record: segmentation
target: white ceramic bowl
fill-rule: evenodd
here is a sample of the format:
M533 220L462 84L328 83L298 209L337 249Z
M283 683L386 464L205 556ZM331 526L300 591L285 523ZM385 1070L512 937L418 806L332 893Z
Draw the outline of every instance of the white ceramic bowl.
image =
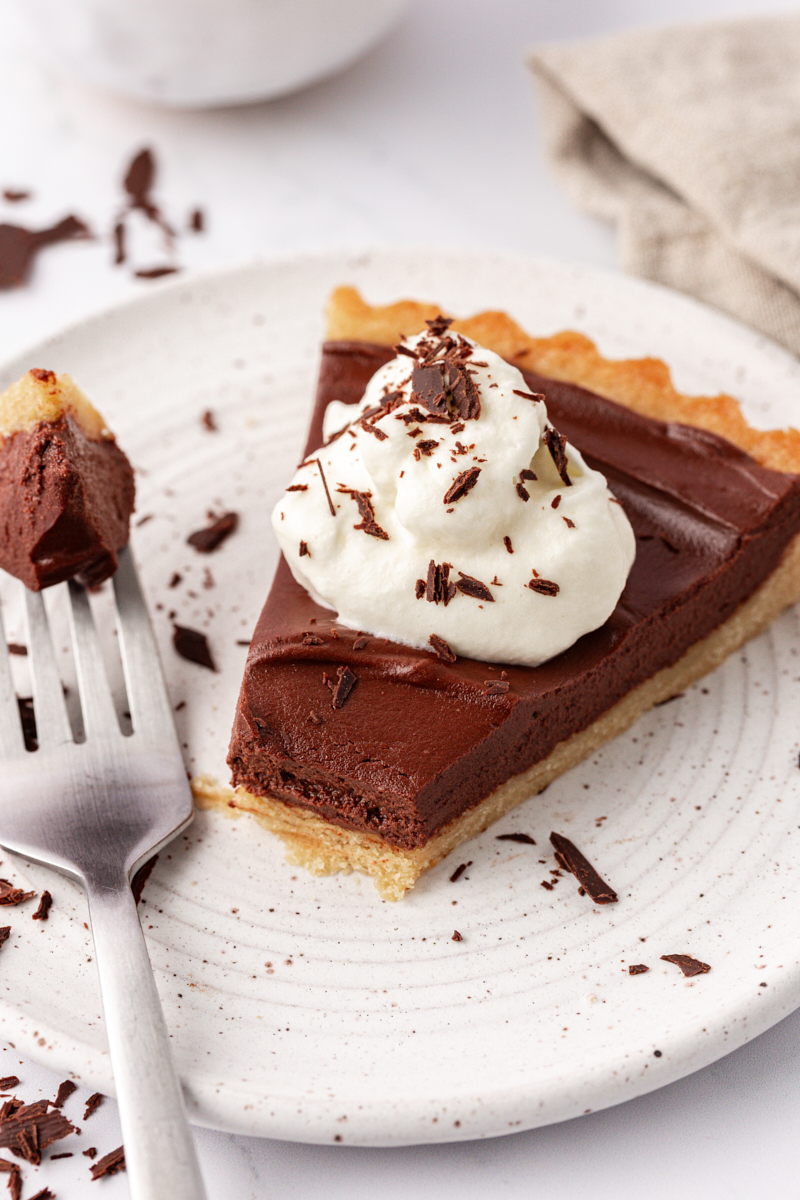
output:
M227 105L279 96L330 74L351 63L383 35L411 0L9 0L34 40L37 51L66 72L92 84L141 100L176 107Z

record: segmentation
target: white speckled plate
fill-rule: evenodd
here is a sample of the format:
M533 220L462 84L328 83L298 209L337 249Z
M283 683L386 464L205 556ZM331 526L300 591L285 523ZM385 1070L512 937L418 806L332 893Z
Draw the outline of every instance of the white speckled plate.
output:
M630 1098L706 1065L782 1018L800 998L798 894L800 627L796 610L682 698L651 713L631 731L431 872L401 904L384 903L361 876L316 879L283 863L282 846L251 822L202 813L188 834L163 853L146 890L141 914L194 1120L221 1128L288 1139L382 1145L490 1136L567 1118ZM267 515L298 459L314 384L326 295L339 282L355 282L377 303L413 294L463 313L500 306L539 334L570 325L589 332L607 355L655 353L670 362L683 389L738 394L755 424L778 425L797 418L800 374L796 361L760 337L686 299L631 279L577 267L481 255L405 252L267 263L170 285L73 328L2 369L0 385L34 365L69 371L97 402L139 470L138 523L133 541L156 624L189 768L225 777L224 754L248 637L266 592L276 558ZM55 895L50 921L34 925L25 907L6 911L14 933L0 953L0 1034L23 1052L106 1092L112 1086L82 896L69 882L23 865L23 873ZM540 886L554 864L547 842L551 828L571 836L620 893L620 904L597 909L565 878L550 892ZM170 614L206 631L220 670L216 675L177 658L170 644ZM210 509L240 511L241 528L217 553L200 557L184 541ZM659 956L685 952L711 964L711 973L688 980ZM536 847L495 840L512 829L535 837ZM198 417L210 407L220 432L204 431ZM455 884L448 877L467 858L472 864ZM650 973L630 977L632 963L648 963ZM10 637L20 640L11 596Z

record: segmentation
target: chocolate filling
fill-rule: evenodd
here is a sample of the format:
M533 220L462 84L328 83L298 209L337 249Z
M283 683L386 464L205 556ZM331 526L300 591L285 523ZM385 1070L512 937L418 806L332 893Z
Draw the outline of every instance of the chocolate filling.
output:
M134 480L130 462L112 439L90 440L71 417L63 414L56 422L41 422L30 431L14 432L0 444L0 567L21 579L31 589L38 590L77 575L87 585L97 585L116 571L118 551L127 544L130 517L134 500Z
M800 477L764 469L736 447L709 432L649 419L573 385L523 373L530 392L546 394L549 420L605 477L634 526L638 554L620 601L605 626L581 638L563 654L536 668L506 666L509 690L486 692L487 664L459 657L455 662L374 637L358 653L358 683L343 709L332 710L324 677L353 662L355 632L339 627L339 639L315 646L303 640L314 620L330 622L330 614L315 604L281 561L251 644L235 720L229 756L234 785L314 810L330 823L375 834L403 850L420 847L447 824L507 780L549 756L558 743L589 726L633 688L676 660L723 622L771 574L800 525ZM330 399L358 402L372 374L395 354L392 348L336 341L325 346L307 453L322 443L321 418ZM324 725L309 723L308 710L327 711Z

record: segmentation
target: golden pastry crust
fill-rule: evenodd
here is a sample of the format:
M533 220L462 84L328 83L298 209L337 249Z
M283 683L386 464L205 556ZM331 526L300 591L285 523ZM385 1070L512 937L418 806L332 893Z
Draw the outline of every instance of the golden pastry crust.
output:
M311 811L239 789L222 788L206 776L192 782L197 806L221 809L231 816L248 813L286 843L288 861L318 875L356 870L370 876L383 899L399 900L420 876L465 841L473 837L630 726L649 709L675 695L711 671L747 641L761 633L787 607L800 598L800 535L789 545L778 568L730 618L673 664L636 688L588 728L560 743L548 758L506 782L478 804L458 817L421 848L405 852L365 833L343 829L325 821ZM614 361L603 358L589 339L577 332L563 332L547 338L531 338L504 312L487 312L453 323L452 327L524 368L561 380L576 383L645 415L704 428L728 439L768 468L800 474L800 433L796 430L759 431L746 424L738 403L729 396L689 397L675 391L666 364L654 358ZM355 340L387 345L416 332L441 311L437 306L408 300L382 307L369 307L354 288L339 287L329 303L327 335L330 340Z
M13 433L30 431L41 423L55 423L64 415L72 417L90 441L114 440L102 417L68 374L56 376L54 372L33 368L0 395L0 444Z

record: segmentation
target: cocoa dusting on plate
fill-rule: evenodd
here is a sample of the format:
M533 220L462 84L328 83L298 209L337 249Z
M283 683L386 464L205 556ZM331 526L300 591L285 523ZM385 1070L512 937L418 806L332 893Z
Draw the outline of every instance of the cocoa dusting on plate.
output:
M424 439L417 444L414 449L414 457L419 462L421 455L432 456L434 450L439 444L438 440L430 439Z
M533 591L543 595L552 596L558 595L560 588L558 584L552 581L539 578L534 578L526 585Z
M637 975L645 973L649 971L649 967L644 964L629 965L628 971L629 975Z
M54 1142L76 1131L74 1126L49 1100L41 1100L26 1106L15 1099L5 1102L0 1111L0 1147L9 1149L15 1154L37 1166L41 1160L41 1152Z
M453 652L445 640L435 634L431 634L429 638L429 645L432 647L438 658L445 662L452 663L456 661L457 657Z
M451 940L458 942L463 941L463 936L458 930L454 930Z
M0 879L0 905L5 906L15 906L30 899L35 895L35 891L25 892L11 883L10 881L4 879Z
M357 682L357 676L346 666L339 666L337 669L337 678L332 690L332 707L336 709L342 708Z
M496 835L496 840L510 841L521 844L536 845L535 841L529 834L518 832Z
M24 227L5 223L0 224L0 291L20 287L27 282L37 253L48 245L77 239L84 240L92 236L88 226L74 215L70 215L54 225L40 230L30 230Z
M463 572L459 571L460 580L454 585L458 590L467 596L489 602L494 602L494 598L488 588L482 581L464 574Z
M672 954L670 955L662 955L660 959L671 963L679 967L685 977L692 977L696 975L707 973L711 970L710 965L702 962L686 954Z
M9 1091L19 1085L20 1079L15 1075L10 1075L0 1079L0 1091L4 1092Z
M91 1171L92 1181L107 1175L112 1175L125 1168L124 1147L120 1145L118 1148L102 1157L98 1162L91 1167Z
M305 632L302 637L301 642L304 645L315 646L324 645L324 638L310 632Z
M104 1098L102 1094L98 1092L94 1092L87 1100L83 1117L84 1122L94 1113L101 1104Z
M542 887L549 891L553 890L554 884L549 881L544 880L540 882Z
M296 484L288 487L286 489L287 492L302 492L308 490L308 484Z
M189 229L195 233L201 233L205 231L205 215L203 209L197 208L190 213L189 224Z
M549 451L558 472L565 486L573 486L568 474L566 451L565 452L566 438L551 427L547 427L544 432L543 439Z
M467 494L475 485L481 472L481 467L471 467L459 474L453 482L443 498L443 503L448 504L453 503Z
M195 531L187 537L187 543L193 546L198 552L209 553L217 549L236 529L238 525L238 513L231 511L211 520L210 524L203 529Z
M449 878L449 882L456 882L472 863L472 859L470 861L460 864Z
M145 885L158 860L158 854L156 854L141 866L135 873L131 882L131 890L137 905L140 903Z
M53 1103L55 1107L60 1109L71 1094L77 1090L77 1085L71 1080L64 1080L59 1086L56 1097Z
M200 420L203 428L210 432L217 432L218 428L213 411L207 408L201 415Z
M563 869L572 873L594 902L598 904L605 904L617 902L618 898L617 894L602 878L585 857L568 838L551 831L550 840L554 848L557 861Z
M39 904L36 910L32 915L32 919L44 921L48 920L49 912L53 902L50 892L46 890L41 895Z
M173 623L173 645L177 653L183 658L213 671L217 671L205 633Z

